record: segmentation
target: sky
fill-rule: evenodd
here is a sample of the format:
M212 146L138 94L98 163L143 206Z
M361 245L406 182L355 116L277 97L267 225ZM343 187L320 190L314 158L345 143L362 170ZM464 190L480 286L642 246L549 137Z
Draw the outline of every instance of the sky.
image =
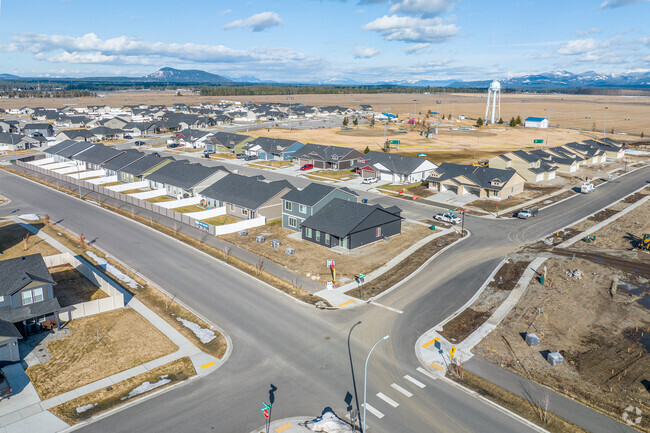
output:
M25 76L143 76L166 66L182 69L199 69L232 78L249 77L279 81L353 80L359 82L402 80L484 80L551 71L618 73L650 71L650 33L647 20L650 15L650 0L548 0L544 1L480 0L298 0L253 1L195 0L188 1L148 0L0 0L0 72Z

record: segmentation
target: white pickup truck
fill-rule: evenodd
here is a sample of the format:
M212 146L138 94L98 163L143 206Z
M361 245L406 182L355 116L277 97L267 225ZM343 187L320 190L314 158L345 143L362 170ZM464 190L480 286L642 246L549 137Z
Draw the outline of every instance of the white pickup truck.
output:
M457 224L461 223L461 218L451 213L447 212L448 213L442 213L436 214L433 218L437 221L445 222L453 224Z

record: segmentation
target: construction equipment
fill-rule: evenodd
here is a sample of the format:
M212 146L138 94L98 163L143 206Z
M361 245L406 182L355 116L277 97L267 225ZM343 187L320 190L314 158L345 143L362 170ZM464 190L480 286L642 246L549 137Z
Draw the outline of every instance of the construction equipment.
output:
M639 244L637 248L640 250L645 251L650 251L650 233L645 233Z
M484 161L477 161L472 163L473 166L480 167L488 167L489 163L487 160L482 160Z

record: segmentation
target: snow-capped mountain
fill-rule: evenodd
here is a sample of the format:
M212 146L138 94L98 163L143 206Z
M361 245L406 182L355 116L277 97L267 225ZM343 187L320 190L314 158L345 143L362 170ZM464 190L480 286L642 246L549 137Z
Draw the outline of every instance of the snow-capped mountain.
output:
M168 67L164 67L157 71L142 78L145 81L170 82L177 83L208 83L212 84L223 83L229 83L233 81L222 76L210 73L200 70L181 70Z

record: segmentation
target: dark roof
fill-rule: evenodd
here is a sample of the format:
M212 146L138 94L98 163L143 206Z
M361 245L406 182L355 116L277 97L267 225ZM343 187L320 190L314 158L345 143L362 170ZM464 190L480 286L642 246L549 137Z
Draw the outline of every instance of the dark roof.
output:
M4 320L0 320L0 337L11 338L22 338L22 336L18 330L13 323Z
M126 166L146 156L144 153L134 150L126 150L126 151L102 164L102 168L115 171L119 171Z
M463 176L481 187L499 191L517 172L513 168L501 169L486 167L480 167L469 165L446 163L441 163L439 167L433 172L441 175L436 177L433 173L428 179L432 181L438 182ZM490 182L494 180L498 180L503 183L501 186L493 185Z
M245 148L249 149L256 145L260 146L264 152L271 154L277 154L281 153L291 146L298 142L295 140L279 139L264 137L258 137L246 144Z
M62 131L58 132L64 134L69 138L81 137L86 138L90 138L94 136L94 134L87 129L73 129L69 130Z
M52 284L55 284L40 253L31 255L0 261L0 296L10 296L12 295L33 281Z
M422 158L411 157L387 153L371 151L360 158L366 161L364 163L356 162L358 167L369 165L373 166L378 163L387 168L390 172L403 175L409 175L421 165L426 160Z
M214 133L212 137L209 140L220 144L226 147L231 148L245 140L251 137L246 135L226 132L219 131Z
M125 166L119 171L136 176L139 176L155 167L161 163L166 160L174 160L168 157L166 158L158 157L151 155L147 155L143 158L141 158L132 163Z
M123 153L123 151L119 150L99 144L98 144L90 148L75 156L73 159L94 164L101 164Z
M233 204L248 209L256 209L287 188L293 189L293 186L286 180L271 182L264 181L259 178L255 178L233 174L229 174L202 191L200 195L210 198Z
M401 209L394 206L390 208L386 209L378 205L367 205L337 198L332 200L328 203L315 214L302 222L301 226L310 228L342 238L350 234L370 228L380 226L393 221L402 219L400 215Z
M93 146L93 143L82 141L80 141L58 152L57 155L67 158L70 158L75 155Z
M358 195L347 188L336 188L331 186L315 183L310 183L309 185L301 190L294 189L283 196L282 199L285 200L290 201L309 206L313 206L333 191L339 189L355 197Z
M64 140L55 145L48 148L43 151L45 153L51 154L53 155L79 142L72 140L67 139L69 140Z
M207 178L220 171L228 171L222 167L207 167L200 164L193 164L186 161L174 161L155 171L147 179L152 181L175 186L186 190L192 188Z
M21 134L17 134L11 133L0 132L0 143L2 143L11 144L13 139L13 143L16 144L21 140L26 137L25 136Z
M28 305L13 309L11 305L0 308L0 319L10 322L15 323L32 318L49 314L62 309L57 298L52 298L40 302L36 302Z
M89 132L95 135L95 134L104 135L114 135L119 134L125 132L121 129L116 129L102 126L98 126L89 130Z
M364 154L354 149L341 146L332 146L307 143L292 155L293 158L301 158L329 162L337 162L343 160L348 160L363 157Z
M515 156L516 155L526 162L535 162L542 158L533 154L531 154L523 150L516 150L512 152Z
M27 124L22 128L25 129L47 129L52 128L52 125L50 124Z

